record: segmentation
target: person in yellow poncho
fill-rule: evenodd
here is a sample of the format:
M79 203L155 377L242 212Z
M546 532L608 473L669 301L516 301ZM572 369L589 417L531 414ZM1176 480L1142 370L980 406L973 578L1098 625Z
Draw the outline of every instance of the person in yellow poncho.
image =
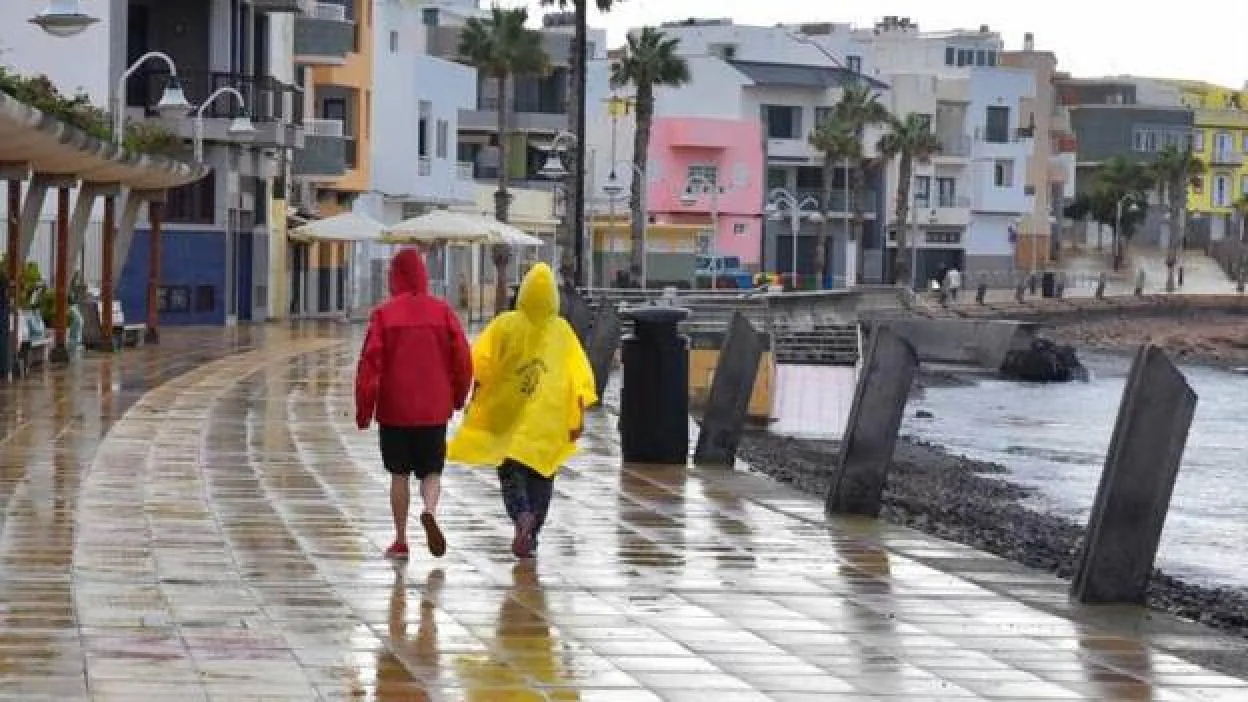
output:
M471 349L476 385L459 430L448 444L448 458L455 462L497 468L504 505L514 525L512 551L519 559L533 556L537 535L545 522L553 492L553 480L563 463L574 454L583 425L584 410L597 401L593 373L581 344L569 323L558 315L559 295L553 272L546 264L537 264L526 275L517 293L516 308L495 318L480 335Z

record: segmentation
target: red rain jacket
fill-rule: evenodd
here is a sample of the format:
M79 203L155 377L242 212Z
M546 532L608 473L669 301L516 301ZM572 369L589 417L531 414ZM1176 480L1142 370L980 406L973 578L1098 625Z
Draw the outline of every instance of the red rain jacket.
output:
M455 411L464 407L471 385L473 372L469 345L456 314L446 302L429 294L427 271L421 254L411 249L400 251L392 261L390 276L391 298L373 312L358 365L355 389L357 427L366 429L374 417L383 426L412 427L445 425Z

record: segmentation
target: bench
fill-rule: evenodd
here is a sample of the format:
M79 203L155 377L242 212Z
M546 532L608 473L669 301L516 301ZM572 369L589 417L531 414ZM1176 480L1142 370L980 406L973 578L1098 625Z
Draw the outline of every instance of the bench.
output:
M147 328L146 324L140 323L135 323L131 324L124 324L114 327L120 330L123 346L138 347L143 345L145 340L145 335Z
M20 374L25 375L32 366L37 365L47 366L49 361L52 342L52 338L44 324L41 313L33 310L22 310L19 314L18 345L18 365Z

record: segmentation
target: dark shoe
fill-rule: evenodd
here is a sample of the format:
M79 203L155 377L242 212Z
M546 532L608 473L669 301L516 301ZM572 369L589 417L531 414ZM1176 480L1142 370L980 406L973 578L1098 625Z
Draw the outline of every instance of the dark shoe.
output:
M447 547L445 537L433 515L428 512L423 512L420 518L421 523L425 531L427 545L431 554L435 557L441 557L445 554Z
M512 548L513 554L518 558L531 558L532 554L536 521L534 515L526 512L519 515L516 520Z

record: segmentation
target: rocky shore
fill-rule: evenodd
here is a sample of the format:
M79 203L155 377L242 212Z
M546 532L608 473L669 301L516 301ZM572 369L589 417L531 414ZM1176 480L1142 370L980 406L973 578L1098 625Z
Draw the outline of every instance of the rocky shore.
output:
M1188 314L1114 316L1082 320L1074 319L1053 320L1050 336L1060 343L1073 345L1081 350L1130 351L1145 343L1157 345L1179 360L1212 364L1228 367L1248 367L1248 317L1241 314L1213 311L1202 311Z
M897 446L885 494L884 519L1003 557L1069 579L1072 574L1085 528L1064 518L1033 511L1021 503L1032 491L1007 481L1005 466L966 459L936 446L905 438ZM812 494L825 495L829 489L830 469L837 459L838 443L781 438L761 431L748 434L737 454L755 470ZM1149 593L1149 606L1241 636L1248 636L1248 592L1231 588L1212 588L1187 583L1159 571L1154 574Z

